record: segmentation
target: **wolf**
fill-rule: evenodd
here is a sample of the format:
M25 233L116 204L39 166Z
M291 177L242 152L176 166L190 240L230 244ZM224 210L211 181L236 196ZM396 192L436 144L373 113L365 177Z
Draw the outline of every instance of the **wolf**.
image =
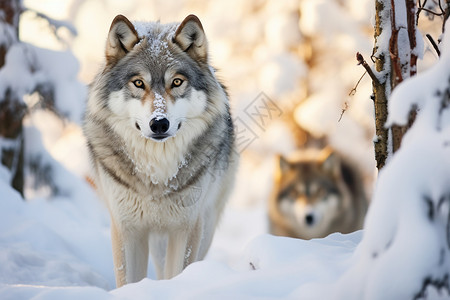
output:
M319 238L324 237L334 232L349 233L362 228L364 218L367 208L367 201L361 175L354 165L329 147L321 149L308 148L296 151L288 157L277 155L273 190L269 200L268 210L269 220L269 229L272 234L304 239Z
M224 86L220 83L208 61L208 44L202 24L196 15L189 15L180 23L162 24L158 22L132 22L122 15L118 15L113 20L108 34L105 53L106 60L90 86L83 127L90 155L96 185L110 212L113 256L117 287L140 280L146 276L149 254L153 261L158 279L169 279L180 273L190 263L203 259L209 249L217 223L233 185L238 156L236 149L233 123L230 115L229 100Z

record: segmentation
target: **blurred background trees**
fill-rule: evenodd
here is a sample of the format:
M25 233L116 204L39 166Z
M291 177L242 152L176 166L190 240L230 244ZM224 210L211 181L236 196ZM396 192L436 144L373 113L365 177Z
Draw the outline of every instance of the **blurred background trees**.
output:
M77 81L78 63L74 56L68 51L54 51L37 47L22 41L19 32L21 16L24 12L31 12L35 18L44 19L53 30L56 36L58 27L67 27L73 35L77 32L69 23L55 20L43 14L29 9L24 6L21 0L2 0L0 4L0 156L1 160L0 175L14 187L19 193L24 194L25 173L26 165L36 178L41 178L40 183L44 182L43 178L50 179L51 168L40 165L40 154L31 155L34 145L27 145L23 128L25 116L38 109L44 109L50 111L59 118L80 122L86 87ZM31 149L27 153L26 149Z
M26 106L13 89L8 86L3 86L1 90L3 93L0 97L0 152L1 164L5 166L10 172L10 181L12 186L23 195L23 141L22 124L23 118L26 112ZM6 60L6 55L11 46L18 42L18 35L19 19L22 9L21 0L12 0L10 1L0 1L0 8L0 68L4 67Z

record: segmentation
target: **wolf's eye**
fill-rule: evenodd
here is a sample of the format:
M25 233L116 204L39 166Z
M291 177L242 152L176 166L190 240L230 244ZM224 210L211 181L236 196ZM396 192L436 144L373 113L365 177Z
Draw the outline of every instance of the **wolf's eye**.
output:
M179 78L175 78L172 83L172 89L173 87L177 87L181 86L184 81L183 80Z
M144 85L143 81L138 79L138 80L133 81L133 84L138 88L144 89Z

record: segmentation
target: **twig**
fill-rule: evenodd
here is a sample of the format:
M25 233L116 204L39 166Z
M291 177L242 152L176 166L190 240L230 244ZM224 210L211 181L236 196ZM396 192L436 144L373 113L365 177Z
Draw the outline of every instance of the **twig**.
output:
M356 58L358 62L358 65L362 65L365 69L367 73L368 73L372 80L375 84L379 85L380 83L377 77L374 73L372 69L367 63L362 55L358 52L357 51Z
M426 34L426 36L430 42L437 53L437 54L440 58L440 51L437 44L436 43L430 34Z
M441 9L441 13L438 13L432 10L425 8L427 1L427 0L424 1L422 4L420 0L418 2L418 8L416 14L416 20L418 21L421 11L424 11L436 16L443 16L445 12L443 9L441 4L438 0L440 11ZM418 24L416 21L416 25Z
M346 101L344 104L344 109L343 107L340 115L340 116L338 120L338 122L340 122L342 118L344 113L345 113L348 108L348 104Z
M416 1L418 2L417 5L418 7L416 13L416 27L418 24L419 16L422 8L425 4L427 1L428 0L425 0L425 3L424 2L423 6L421 0Z
M444 15L443 11L442 13L438 13L426 8L419 8L422 10L436 16L442 16Z
M367 73L367 72L366 70L357 82L354 88L352 88L352 89L349 93L348 95L351 96L355 95L357 91L357 87L358 87L360 83L363 78Z
M441 11L442 15L445 15L445 11L442 6L441 1L438 1L438 4ZM447 5L449 4L448 2Z

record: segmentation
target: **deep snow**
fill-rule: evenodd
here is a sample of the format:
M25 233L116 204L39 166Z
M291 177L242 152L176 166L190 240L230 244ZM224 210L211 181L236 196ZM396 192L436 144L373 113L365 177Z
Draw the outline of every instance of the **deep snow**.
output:
M249 235L248 231L238 229L234 223L240 222L241 226L247 223L258 222L259 213L245 213L245 218L235 220L242 212L228 209L207 259L189 266L184 272L172 280L160 281L149 279L114 290L114 281L107 214L104 208L98 203L88 187L79 181L78 190L84 190L84 195L69 198L61 197L51 201L37 200L27 203L4 183L0 181L2 196L0 203L0 225L3 229L0 234L0 299L211 299L241 299L286 298L300 286L310 283L328 283L333 281L346 270L356 246L361 238L361 231L348 235L334 234L325 239L306 241L272 236L263 234L256 237L243 249L242 239ZM213 258L230 249L229 262L223 258ZM232 252L240 254L232 258ZM72 179L72 183L80 180Z

